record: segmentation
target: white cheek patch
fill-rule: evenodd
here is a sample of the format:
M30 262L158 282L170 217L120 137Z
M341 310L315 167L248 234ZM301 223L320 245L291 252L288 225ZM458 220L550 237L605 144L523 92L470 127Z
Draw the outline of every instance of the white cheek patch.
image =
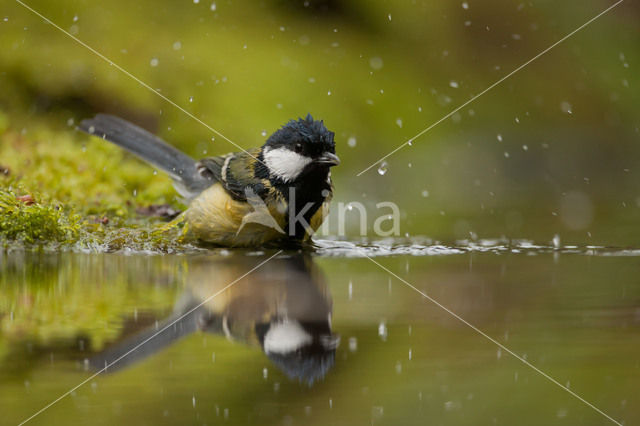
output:
M313 338L309 333L305 331L299 323L295 321L286 321L284 322L271 325L264 338L264 349L266 353L286 354L294 351L312 342Z
M281 147L276 149L265 149L263 156L266 165L273 176L276 176L286 182L295 180L308 164L313 160L288 149Z

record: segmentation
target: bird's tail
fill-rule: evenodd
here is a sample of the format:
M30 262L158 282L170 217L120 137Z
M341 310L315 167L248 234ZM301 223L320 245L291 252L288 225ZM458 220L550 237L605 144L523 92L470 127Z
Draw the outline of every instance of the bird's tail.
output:
M127 121L117 117L105 114L98 114L94 118L82 120L78 128L85 132L102 138L122 147L145 161L167 173L174 180L176 188L181 195L187 198L192 198L213 183L198 173L196 162L193 158L183 153L149 132Z
M207 312L205 306L199 306L189 299L188 304L178 310L161 322L123 340L92 356L88 361L90 367L97 370L104 369L108 372L115 372L144 360L170 346L179 340L199 330L206 319ZM183 300L178 303L185 303Z

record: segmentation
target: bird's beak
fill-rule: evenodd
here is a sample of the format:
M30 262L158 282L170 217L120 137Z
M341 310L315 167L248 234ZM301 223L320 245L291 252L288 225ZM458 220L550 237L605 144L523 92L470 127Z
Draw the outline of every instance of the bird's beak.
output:
M324 152L321 156L316 158L314 161L315 163L319 164L332 166L336 166L340 164L340 160L338 156L334 154L329 152Z

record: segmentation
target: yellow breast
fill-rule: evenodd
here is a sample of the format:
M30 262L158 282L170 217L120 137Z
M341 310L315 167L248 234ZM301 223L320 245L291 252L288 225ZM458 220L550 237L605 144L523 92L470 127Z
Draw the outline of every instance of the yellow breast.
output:
M189 226L189 230L198 238L204 241L225 246L248 247L261 245L281 238L285 235L281 231L285 224L284 208L278 203L267 207L264 203L261 212L260 207L245 201L240 201L233 199L220 183L216 183L201 193L198 197L193 200L185 214L185 218Z

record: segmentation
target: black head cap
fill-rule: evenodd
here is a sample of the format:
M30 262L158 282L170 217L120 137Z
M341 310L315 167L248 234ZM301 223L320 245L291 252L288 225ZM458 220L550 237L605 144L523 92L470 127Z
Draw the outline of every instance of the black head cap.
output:
M329 131L325 126L322 120L314 120L310 113L304 119L292 120L271 135L263 146L273 148L286 147L294 151L312 158L327 152L335 154L334 132Z

